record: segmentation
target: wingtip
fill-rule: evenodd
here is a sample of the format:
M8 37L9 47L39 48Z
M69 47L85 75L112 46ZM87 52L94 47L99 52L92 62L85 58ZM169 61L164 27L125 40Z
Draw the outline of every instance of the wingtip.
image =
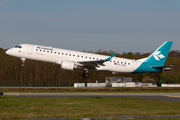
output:
M113 58L116 53L113 53L111 56L106 59L105 60L105 61L109 61Z

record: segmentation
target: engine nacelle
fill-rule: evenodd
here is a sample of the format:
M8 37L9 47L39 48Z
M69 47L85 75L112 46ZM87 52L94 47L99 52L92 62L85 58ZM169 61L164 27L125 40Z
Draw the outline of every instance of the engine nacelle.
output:
M71 70L77 69L77 65L76 65L71 61L62 61L61 63L61 67L62 69Z

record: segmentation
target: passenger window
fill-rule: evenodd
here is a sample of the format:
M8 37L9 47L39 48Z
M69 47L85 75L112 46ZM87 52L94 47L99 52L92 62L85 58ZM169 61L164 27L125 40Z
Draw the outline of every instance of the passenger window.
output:
M57 53L60 54L60 52Z
M71 54L68 55L71 56Z
M127 64L130 65L130 63Z
M79 57L79 55L76 56Z
M38 51L38 49L35 50Z
M64 53L61 54L64 55Z
M91 57L88 58L91 59Z
M22 46L18 46L18 48L22 48Z
M82 56L81 56L82 58L84 57Z
M57 53L55 52L54 52L55 54Z

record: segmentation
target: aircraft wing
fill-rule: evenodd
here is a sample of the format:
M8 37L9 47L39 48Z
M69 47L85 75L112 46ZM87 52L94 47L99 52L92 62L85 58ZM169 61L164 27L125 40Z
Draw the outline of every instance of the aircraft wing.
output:
M102 60L90 61L78 61L77 64L78 65L82 66L89 69L93 69L93 68L101 66L106 66L102 63L109 61L114 57L115 53L114 52L111 56L106 59Z

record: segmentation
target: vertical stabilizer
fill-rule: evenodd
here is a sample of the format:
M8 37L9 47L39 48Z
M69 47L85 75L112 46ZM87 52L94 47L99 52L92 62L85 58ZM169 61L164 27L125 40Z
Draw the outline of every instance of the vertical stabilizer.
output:
M173 43L174 42L168 41L167 41L163 44L149 56L144 62L151 63L156 66L164 66L165 63L168 56L170 50Z

